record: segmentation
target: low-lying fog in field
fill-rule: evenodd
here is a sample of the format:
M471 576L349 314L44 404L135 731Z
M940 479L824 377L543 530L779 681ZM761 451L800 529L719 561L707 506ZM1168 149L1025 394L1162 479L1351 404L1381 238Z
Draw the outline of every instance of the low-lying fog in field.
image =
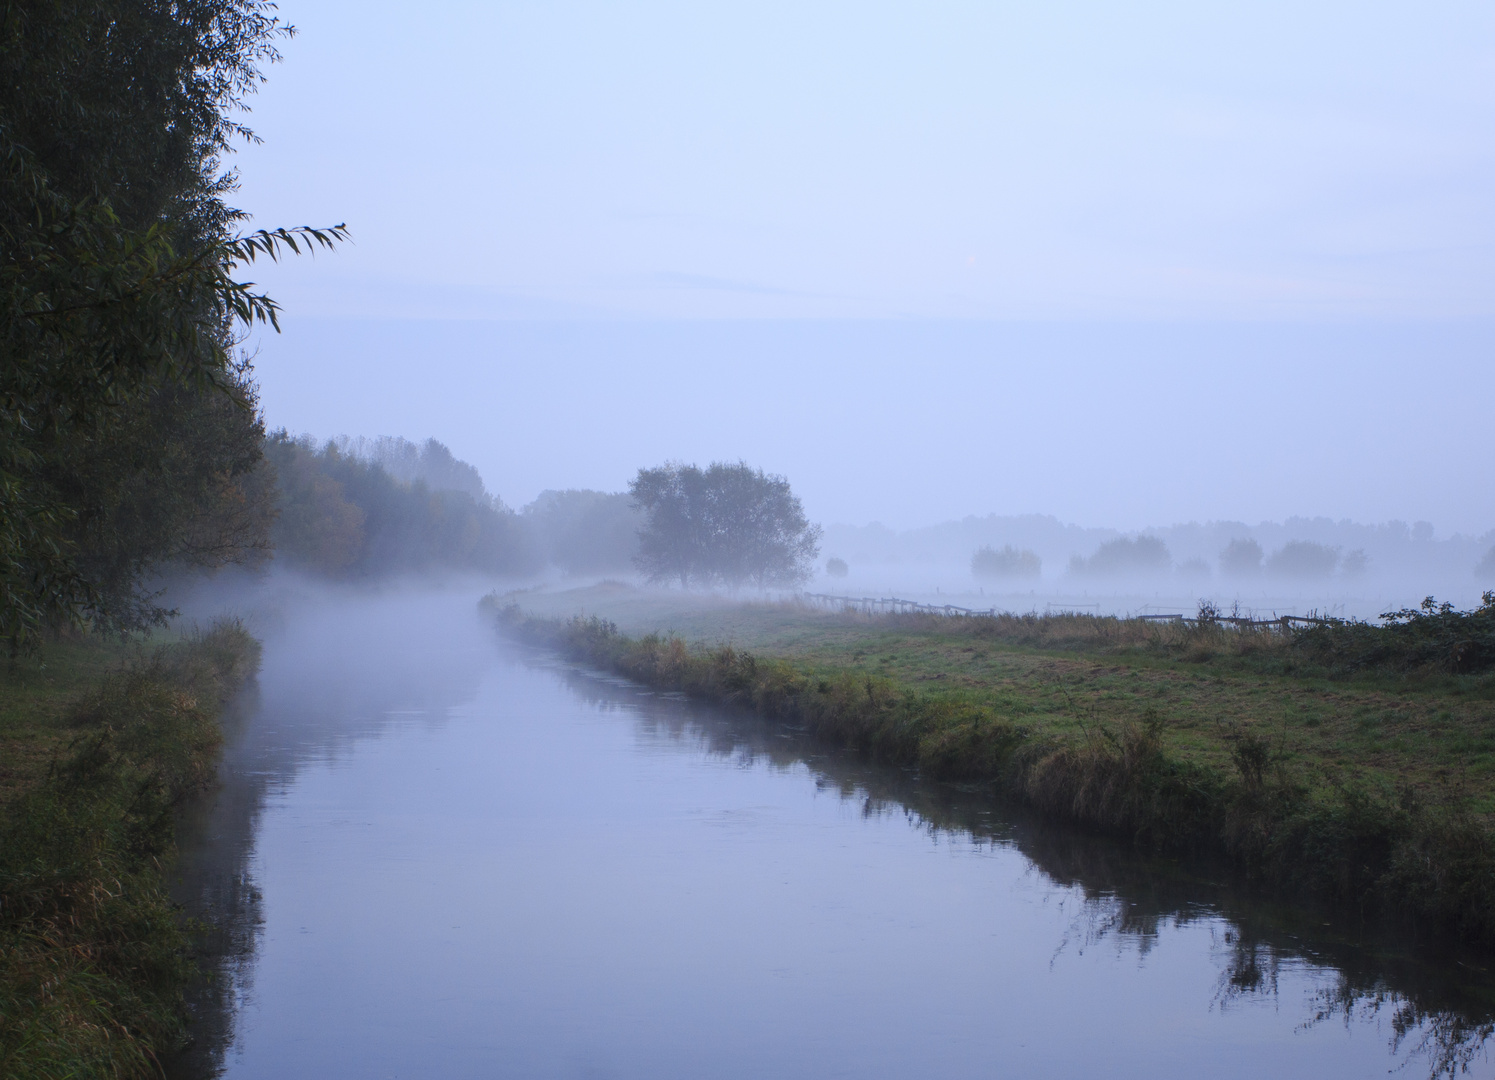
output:
M189 608L207 596L260 608L284 591L462 583L476 594L520 588L566 589L605 580L747 600L793 596L898 599L979 610L1076 611L1123 615L1194 614L1201 605L1253 617L1320 615L1367 619L1417 605L1430 596L1467 610L1495 585L1495 533L1451 534L1426 521L1373 523L1298 517L1276 522L1211 521L1129 530L1071 524L1049 514L972 517L899 531L881 524L816 524L786 478L738 462L699 467L674 462L641 471L626 492L552 488L516 509L488 490L478 470L433 439L420 444L397 438L316 440L277 433L267 444L281 488L271 559L252 570L221 574L210 583L177 582L171 602Z
M1494 537L1438 536L1430 523L1393 522L1377 525L1299 519L1253 526L1230 522L1175 526L1130 533L1066 525L1051 517L992 517L899 532L876 525L826 528L820 569L807 591L850 596L890 596L970 607L1015 610L1085 610L1106 613L1193 613L1201 601L1255 615L1318 613L1363 618L1420 603L1428 594L1463 608L1479 603L1483 590L1495 588Z

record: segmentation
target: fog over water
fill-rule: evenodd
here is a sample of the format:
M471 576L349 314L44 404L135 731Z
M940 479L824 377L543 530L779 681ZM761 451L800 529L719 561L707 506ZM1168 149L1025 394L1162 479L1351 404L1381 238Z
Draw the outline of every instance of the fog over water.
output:
M0 123L0 624L10 652L0 742L0 1080L29 1054L116 1054L177 1080L604 1080L1474 1078L1495 1079L1495 4L1490 1L1188 0L629 0L237 0L4 5ZM188 1039L176 1040L177 983L190 981ZM200 788L221 704L222 767ZM138 633L121 654L84 639ZM187 922L164 918L163 877Z
M199 996L196 1045L178 1076L981 1076L1490 1075L1490 975L1417 940L1243 894L1223 867L1178 865L1001 809L991 796L818 747L794 728L652 692L503 642L473 606L488 589L642 580L629 482L660 466L659 488L713 462L785 478L821 541L802 592L1039 612L1375 616L1434 596L1467 608L1495 585L1495 217L1490 5L1458 2L1412 15L1392 5L954 4L499 5L457 1L420 10L326 0L285 8L300 30L257 99L237 199L261 225L347 221L355 242L327 255L253 267L283 308L282 331L248 339L281 481L277 562L180 596L190 618L237 610L265 640L265 670L232 714L220 789L188 832L178 894L219 923L212 953L223 979ZM746 600L783 596L795 574L747 576L723 558L673 575Z
M178 896L219 927L207 957L220 974L216 991L198 996L197 1045L170 1069L174 1077L558 1076L987 1076L996 1063L1015 1074L1055 1076L1415 1076L1491 1074L1488 974L1407 939L1250 899L1210 866L1194 872L997 807L988 796L820 748L793 729L657 693L503 643L471 605L472 587L357 590L283 578L235 602L265 639L264 669L230 717L219 789L185 830Z

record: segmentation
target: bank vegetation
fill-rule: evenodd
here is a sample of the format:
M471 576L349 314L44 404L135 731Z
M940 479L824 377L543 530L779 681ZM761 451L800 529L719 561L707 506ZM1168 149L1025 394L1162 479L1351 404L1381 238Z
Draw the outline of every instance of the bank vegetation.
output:
M188 926L169 897L167 882L178 810L212 782L221 738L219 711L258 666L258 645L240 624L226 621L172 644L148 650L74 640L50 643L31 659L12 664L0 679L0 737L9 765L0 781L0 1074L10 1079L159 1076L162 1058L186 1038L184 991L195 974Z
M990 785L995 795L1029 805L1051 817L1181 856L1223 860L1257 886L1353 913L1356 918L1397 920L1431 934L1495 947L1495 838L1490 801L1495 691L1491 681L1495 596L1464 613L1435 603L1391 615L1380 625L1340 622L1305 629L1237 627L1207 620L1169 624L1083 615L950 618L931 615L818 617L805 611L781 637L752 650L656 634L628 636L604 618L535 618L493 596L485 602L509 633L654 687L756 710L834 745L950 780Z

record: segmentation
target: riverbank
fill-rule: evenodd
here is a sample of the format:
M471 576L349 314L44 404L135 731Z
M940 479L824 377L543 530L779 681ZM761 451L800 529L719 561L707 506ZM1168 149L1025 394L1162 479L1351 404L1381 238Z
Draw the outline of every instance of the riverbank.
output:
M740 705L806 728L818 738L936 776L984 784L1049 816L1133 840L1151 849L1224 857L1260 885L1489 946L1495 943L1495 684L1489 671L1460 672L1470 653L1455 640L1452 661L1402 664L1376 641L1084 617L972 619L815 613L788 605L691 605L676 612L651 611L658 624L689 630L666 636L639 631L651 600L615 588L487 604L510 632L647 684ZM602 615L568 621L555 613L566 604ZM1410 636L1417 649L1444 624L1426 624ZM610 606L632 622L626 634L605 616Z
M222 735L217 720L225 701L252 675L258 663L259 645L239 623L218 623L208 630L150 650L86 638L46 644L37 655L16 661L0 675L0 966L0 1074L15 1078L74 1076L157 1076L159 1058L185 1037L183 991L193 973L187 931L167 894L165 874L173 848L176 812L184 801L211 784Z

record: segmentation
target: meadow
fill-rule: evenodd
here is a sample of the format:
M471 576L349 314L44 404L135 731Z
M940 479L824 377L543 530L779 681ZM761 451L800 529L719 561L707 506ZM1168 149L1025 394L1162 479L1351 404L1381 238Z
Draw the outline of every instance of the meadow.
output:
M815 611L793 603L748 604L607 585L564 593L519 594L485 601L510 632L652 685L753 708L843 747L949 779L991 785L995 796L1022 801L1057 819L1131 839L1150 849L1223 858L1260 885L1487 945L1495 944L1495 681L1487 658L1494 605L1463 614L1432 606L1385 626L1350 625L1237 627L1217 621L1163 622L1082 615L1012 615L978 618Z

